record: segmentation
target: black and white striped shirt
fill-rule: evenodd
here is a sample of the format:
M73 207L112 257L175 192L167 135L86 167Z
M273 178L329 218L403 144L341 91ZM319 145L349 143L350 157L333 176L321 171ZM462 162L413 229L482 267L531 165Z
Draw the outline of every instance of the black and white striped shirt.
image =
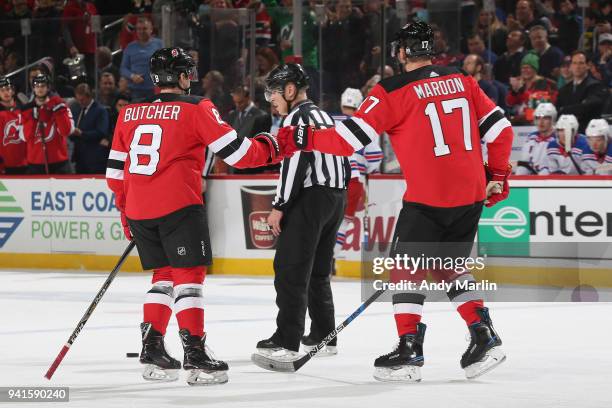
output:
M281 210L286 207L298 194L301 189L311 187L315 185L341 189L346 189L350 178L350 164L348 158L317 152L302 152L298 151L292 157L284 159L281 166L280 176L275 197L273 203L274 208ZM328 128L334 126L334 122L330 115L317 107L312 101L307 100L297 105L283 120L281 127L288 126L295 126L301 124L307 124L319 128Z

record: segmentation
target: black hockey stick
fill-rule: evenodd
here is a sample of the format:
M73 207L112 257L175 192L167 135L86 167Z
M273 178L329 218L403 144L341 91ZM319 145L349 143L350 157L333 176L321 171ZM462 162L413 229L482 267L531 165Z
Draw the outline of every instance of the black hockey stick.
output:
M42 145L41 145L43 153L44 166L46 175L50 174L49 168L48 157L47 147L45 139L44 130L43 124L40 119L40 110L43 107L37 107L35 113L37 121L36 130L36 135L40 135Z
M302 357L295 361L287 362L278 361L256 353L251 356L251 359L255 365L268 370L282 372L296 372L321 350L368 307L372 303L386 291L384 290L377 290L377 291L330 333L312 350Z
M91 303L89 307L77 325L75 329L65 345L63 347L50 367L44 377L50 380L53 375L77 337L99 303L101 299L112 282L135 245L135 241L133 239L127 247L114 268Z

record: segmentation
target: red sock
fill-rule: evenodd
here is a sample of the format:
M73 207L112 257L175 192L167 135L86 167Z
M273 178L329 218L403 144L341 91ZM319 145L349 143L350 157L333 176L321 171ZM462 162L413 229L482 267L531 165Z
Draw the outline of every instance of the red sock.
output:
M482 309L484 306L483 300L472 300L464 303L458 306L457 309L458 312L461 316L468 326L480 322L481 319L477 312L478 309Z
M200 337L204 335L204 309L202 293L203 282L206 269L203 267L185 268L173 268L173 272L175 296L175 301L174 308L178 324L180 329L187 329L191 335L199 336Z
M146 293L145 302L143 306L143 321L151 323L154 329L164 335L169 321L172 314L171 306L173 301L173 285L170 266L154 270L152 281L152 288Z
M398 335L401 336L408 334L417 334L417 324L421 321L422 309L422 304L406 303L394 303L394 314Z

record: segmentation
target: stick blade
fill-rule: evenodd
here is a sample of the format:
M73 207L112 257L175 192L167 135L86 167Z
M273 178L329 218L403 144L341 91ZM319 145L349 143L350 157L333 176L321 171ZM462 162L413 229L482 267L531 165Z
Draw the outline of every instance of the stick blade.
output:
M251 357L252 362L259 367L270 371L290 373L296 371L295 362L280 362L267 357L257 353L253 353Z

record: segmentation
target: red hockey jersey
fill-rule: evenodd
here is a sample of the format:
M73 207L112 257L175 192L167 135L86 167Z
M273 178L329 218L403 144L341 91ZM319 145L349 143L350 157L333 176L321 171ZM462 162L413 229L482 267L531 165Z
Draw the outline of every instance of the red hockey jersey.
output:
M56 163L68 160L67 145L67 137L74 131L74 125L71 112L62 98L58 96L51 96L47 102L42 106L38 108L33 101L24 107L23 113L24 127L24 134L27 144L27 163L40 165L45 163L45 154L41 137L44 137L44 142L48 163Z
M428 65L416 70L385 79L375 86L353 117L340 123L334 128L315 130L313 138L314 149L326 153L347 155L362 148L383 132L387 132L405 178L407 188L403 200L438 207L452 207L465 205L484 200L486 183L482 157L481 140L487 143L489 167L505 175L511 150L513 134L510 122L504 116L503 111L486 96L474 79L456 68Z
M0 105L0 127L2 139L0 146L0 157L2 157L5 167L11 168L16 167L22 167L27 165L26 154L26 144L24 134L22 115L20 105L13 108L6 108Z
M240 168L266 165L271 156L268 146L248 138L238 139L236 131L222 120L218 111L211 101L203 98L163 92L146 102L127 106L121 110L116 126L106 174L108 185L115 194L117 207L131 219L137 220L158 218L190 205L202 204L202 179L206 146L231 166Z

